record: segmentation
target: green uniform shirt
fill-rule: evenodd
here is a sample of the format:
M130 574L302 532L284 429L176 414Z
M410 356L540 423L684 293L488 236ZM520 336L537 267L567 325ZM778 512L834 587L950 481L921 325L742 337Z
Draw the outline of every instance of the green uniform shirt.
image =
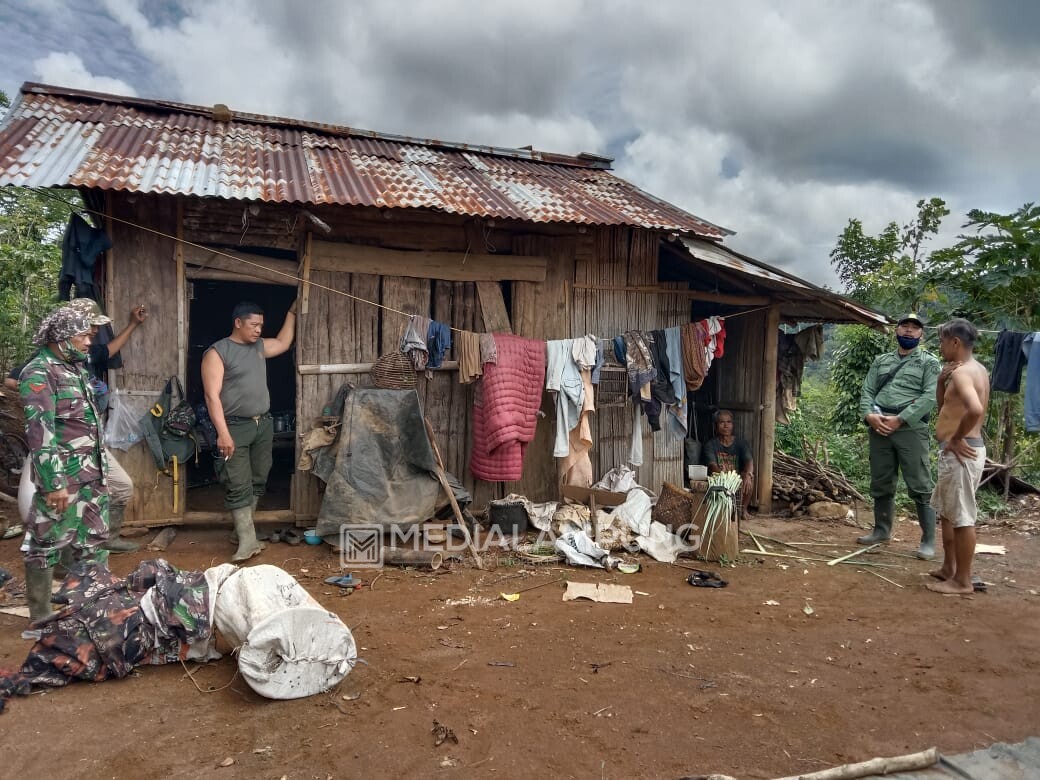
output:
M860 415L861 419L872 413L874 404L881 407L884 413L897 414L905 427L920 428L927 426L928 417L936 403L935 395L937 379L941 369L939 359L917 347L906 358L901 358L897 351L882 354L875 358L864 381L860 403ZM909 361L878 393L877 388L885 376L896 369L903 360Z
M47 493L66 488L71 490L84 483L104 480L104 462L101 446L100 417L85 369L61 359L45 347L21 370L20 393L24 405L26 439L31 453L35 484L40 492Z

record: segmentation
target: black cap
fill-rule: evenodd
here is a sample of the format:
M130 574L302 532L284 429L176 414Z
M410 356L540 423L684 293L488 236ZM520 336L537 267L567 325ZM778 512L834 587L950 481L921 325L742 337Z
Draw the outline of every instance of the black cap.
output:
M897 325L901 325L907 322L912 322L923 328L925 323L919 315L915 313L909 313L903 317L898 321Z

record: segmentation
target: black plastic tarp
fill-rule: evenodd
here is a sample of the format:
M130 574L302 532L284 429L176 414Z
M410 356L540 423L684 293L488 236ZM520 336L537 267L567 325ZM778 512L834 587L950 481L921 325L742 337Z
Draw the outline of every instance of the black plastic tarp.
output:
M426 431L417 393L412 390L351 389L343 401L340 433L337 441L316 457L314 473L326 480L327 484L316 527L322 537L336 535L343 524L381 525L387 528L412 525L433 518L450 504L436 476L436 458ZM471 498L458 481L449 475L448 480L461 507L466 507ZM334 453L334 467L328 469Z

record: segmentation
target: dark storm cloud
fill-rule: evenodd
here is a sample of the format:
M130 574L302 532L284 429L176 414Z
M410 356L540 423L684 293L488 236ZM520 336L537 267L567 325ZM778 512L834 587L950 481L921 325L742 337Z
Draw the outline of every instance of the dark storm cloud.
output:
M760 0L717 2L606 0L438 0L434 2L240 0L163 2L136 0L9 0L0 10L10 46L0 50L0 88L11 90L40 70L88 84L124 83L140 94L355 126L378 131L502 146L526 146L567 153L589 151L614 156L616 170L636 184L713 222L734 228L738 248L819 281L832 281L826 256L849 216L862 218L868 231L908 219L918 198L940 195L953 207L952 226L969 207L1010 210L1035 197L1040 173L1040 60L1037 53L1040 1L977 3L966 0L851 1L839 4Z
M927 0L940 27L947 32L952 42L961 52L976 57L985 56L1016 60L1024 58L1033 62L1040 60L1040 3L1031 0Z

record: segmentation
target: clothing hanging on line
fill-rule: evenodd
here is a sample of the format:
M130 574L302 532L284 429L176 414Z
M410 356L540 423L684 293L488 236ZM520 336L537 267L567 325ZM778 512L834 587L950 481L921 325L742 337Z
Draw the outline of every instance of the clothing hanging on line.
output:
M991 388L1000 392L1016 393L1020 392L1022 371L1026 361L1026 354L1023 350L1023 344L1028 334L1003 329L998 336L994 352L994 362L991 378Z

